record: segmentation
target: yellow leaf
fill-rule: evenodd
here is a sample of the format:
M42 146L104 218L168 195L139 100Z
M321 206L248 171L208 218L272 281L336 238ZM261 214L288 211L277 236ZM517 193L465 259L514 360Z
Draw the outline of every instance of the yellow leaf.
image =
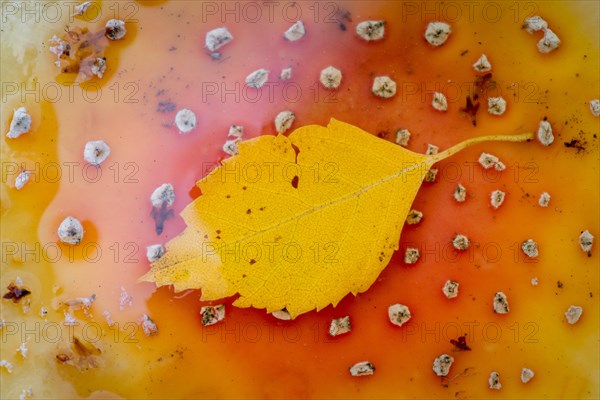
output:
M373 136L354 126L332 119L327 127L313 125L300 128L288 136L263 136L240 143L238 155L225 160L222 165L198 182L203 194L181 212L188 226L182 234L168 243L166 254L152 264L151 269L142 279L161 285L173 285L176 291L192 288L202 288L202 300L213 300L240 294L233 304L239 307L266 308L268 313L286 308L293 318L299 314L337 304L346 295L364 292L370 287L398 248L401 230L412 203L426 173L433 164L472 144L486 140L521 141L531 139L531 134L474 138L433 156L418 154Z

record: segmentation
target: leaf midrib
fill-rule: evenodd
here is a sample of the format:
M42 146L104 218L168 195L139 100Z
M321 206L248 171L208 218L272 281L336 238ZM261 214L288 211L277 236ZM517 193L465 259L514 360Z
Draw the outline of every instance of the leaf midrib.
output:
M313 207L300 214L295 215L263 229L256 231L251 234L230 242L223 242L224 245L235 245L257 236L276 229L294 221L300 220L306 216L324 209L349 200L369 191L381 185L398 178L404 174L427 165L431 157L426 157L420 162L415 163L398 172L383 178L366 186L363 186L359 189L344 196L326 203ZM199 255L183 261L176 262L169 265L176 265L183 262L194 260L201 257L203 255ZM206 214L220 218L219 216L205 211Z

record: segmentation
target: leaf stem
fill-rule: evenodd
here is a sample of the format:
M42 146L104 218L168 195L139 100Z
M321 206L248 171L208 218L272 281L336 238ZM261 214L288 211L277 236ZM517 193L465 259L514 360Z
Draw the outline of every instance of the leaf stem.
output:
M443 160L453 155L466 148L482 142L493 141L521 142L530 140L534 138L534 134L529 132L516 135L496 135L482 136L468 139L449 148L437 154L430 156L433 161L436 162Z

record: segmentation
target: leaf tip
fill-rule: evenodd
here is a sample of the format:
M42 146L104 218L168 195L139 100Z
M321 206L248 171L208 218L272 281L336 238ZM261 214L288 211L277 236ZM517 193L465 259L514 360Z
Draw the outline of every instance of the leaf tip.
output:
M156 281L154 274L152 271L148 271L148 272L137 279L137 283L141 283L146 282L155 283Z

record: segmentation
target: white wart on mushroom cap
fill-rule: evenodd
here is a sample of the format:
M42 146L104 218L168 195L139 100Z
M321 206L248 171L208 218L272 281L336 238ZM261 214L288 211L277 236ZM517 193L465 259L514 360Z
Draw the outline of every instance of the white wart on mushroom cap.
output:
M85 145L83 155L84 160L89 163L97 166L101 164L109 155L111 151L110 147L105 142L101 140L95 141L88 141Z
M125 22L121 20L115 19L110 19L105 26L105 36L109 39L114 41L122 39L126 33Z
M9 130L6 135L9 138L13 139L18 137L25 133L29 132L31 128L32 120L25 107L20 107L14 111Z
M84 230L82 225L79 220L71 216L67 216L60 224L57 232L60 240L65 243L73 245L80 243L83 238Z

